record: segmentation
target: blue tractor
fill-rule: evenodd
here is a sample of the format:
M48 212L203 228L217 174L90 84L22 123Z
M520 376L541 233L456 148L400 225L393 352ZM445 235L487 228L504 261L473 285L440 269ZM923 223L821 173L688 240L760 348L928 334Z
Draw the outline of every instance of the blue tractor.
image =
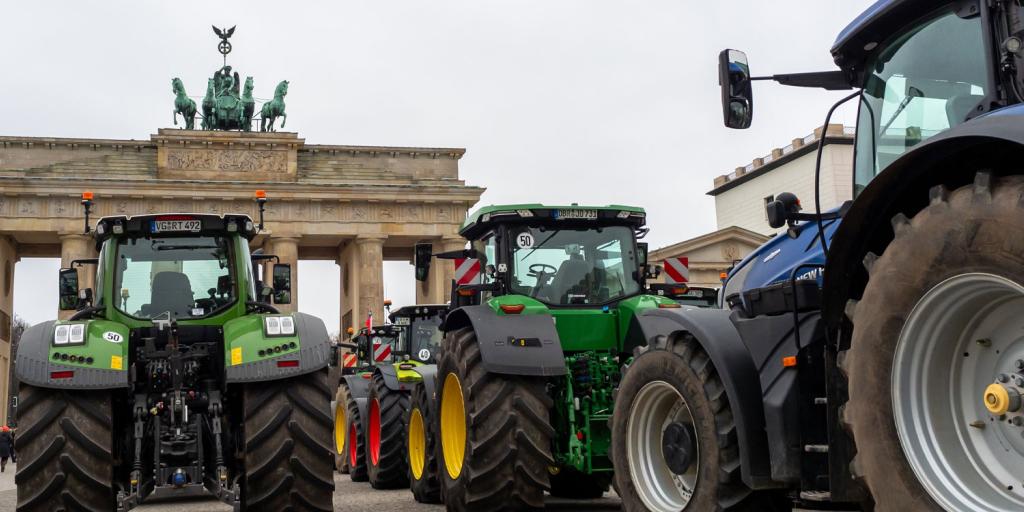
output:
M784 231L733 268L723 289L721 309L657 309L637 317L648 342L634 351L619 387L613 417L613 453L617 486L627 511L786 510L801 504L881 510L1024 511L1024 165L1024 19L1020 0L880 0L840 33L831 51L838 70L755 78L742 51L726 50L719 56L724 122L731 128L748 128L753 115L752 80L772 80L786 85L855 91L846 100L858 101L852 201L835 210L822 212L817 198L804 210L793 194L782 194L766 208L772 226Z

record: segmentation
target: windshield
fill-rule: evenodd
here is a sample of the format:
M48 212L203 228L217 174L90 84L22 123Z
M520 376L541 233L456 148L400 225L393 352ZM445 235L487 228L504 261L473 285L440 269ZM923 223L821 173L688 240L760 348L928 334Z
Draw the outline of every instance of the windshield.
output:
M975 112L990 89L985 56L984 40L980 17L962 18L946 10L928 18L882 44L879 51L865 64L866 75L858 118L854 193L859 194L869 181L904 153L923 141L966 120L969 113Z
M511 288L514 293L526 295L552 305L578 305L601 304L638 293L641 288L635 277L637 264L633 230L624 226L612 226L601 228L575 229L553 229L541 227L522 228L512 233L510 238L513 247Z
M126 238L118 241L114 293L117 308L134 317L150 319L166 313L177 319L186 319L206 316L234 302L235 292L230 245L227 237L202 237L160 238Z
M438 315L426 318L418 318L413 320L402 332L402 336L411 338L411 344L403 340L402 345L408 345L410 356L422 362L428 362L440 346L443 339L443 333L438 329L442 321Z

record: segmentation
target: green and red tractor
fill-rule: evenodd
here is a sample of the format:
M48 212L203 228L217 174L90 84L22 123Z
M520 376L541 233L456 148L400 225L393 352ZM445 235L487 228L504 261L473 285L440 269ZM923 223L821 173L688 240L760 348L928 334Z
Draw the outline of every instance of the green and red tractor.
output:
M671 299L647 294L645 283L648 276L646 245L637 241L646 234L644 210L626 206L546 206L541 203L484 207L470 216L459 232L470 242L470 249L432 255L429 243L416 246L417 279L427 279L432 257L447 259L477 258L484 274L480 283L455 286L451 308L442 326L445 336L439 353L434 389L414 396L430 402L424 407L413 406L410 425L422 422L434 431L434 450L410 440L410 460L436 458L437 475L448 510L514 510L543 507L545 490L560 497L595 498L607 491L612 478L610 422L620 369L635 347L647 343L635 319L644 311L682 307Z
M328 369L332 355L323 321L302 313L281 313L272 303L289 304L292 272L288 265L274 264L271 282L260 283L257 265L274 257L250 253L250 243L262 227L262 196L260 225L244 215L170 214L104 217L93 230L99 257L74 264L94 267L95 288L81 288L76 268L59 271L60 309L74 311L68 319L41 323L24 332L17 354L19 410L17 511L26 512L65 510L129 510L150 496L178 496L209 492L238 510L331 510L334 485L331 471ZM87 228L92 196L83 196Z

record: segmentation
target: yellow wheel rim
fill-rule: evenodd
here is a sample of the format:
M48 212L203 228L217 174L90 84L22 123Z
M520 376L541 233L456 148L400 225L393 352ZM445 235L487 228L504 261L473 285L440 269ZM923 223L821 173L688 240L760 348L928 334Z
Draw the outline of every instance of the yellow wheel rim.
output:
M440 426L443 456L448 475L454 480L460 476L464 460L467 435L464 401L460 381L454 373L450 373L446 376L442 392Z
M423 474L425 463L425 456L426 446L424 424L422 414L418 408L413 408L410 415L408 435L408 444L410 467L414 480L420 480Z
M336 407L335 417L334 434L336 449L336 453L340 455L344 455L345 442L347 433L346 414L345 406L339 403Z

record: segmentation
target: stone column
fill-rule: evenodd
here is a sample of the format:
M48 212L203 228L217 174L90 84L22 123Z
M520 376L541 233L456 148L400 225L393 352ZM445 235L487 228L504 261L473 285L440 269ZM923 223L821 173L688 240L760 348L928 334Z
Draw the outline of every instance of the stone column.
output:
M95 258L97 254L95 247L95 239L91 236L80 234L66 234L59 237L61 245L61 268L70 268L73 261L81 259ZM97 269L95 265L85 265L77 268L80 289L92 288L95 297L97 293L95 286L95 274ZM59 319L66 319L73 315L75 311L60 311L58 315ZM56 288L56 279L53 284Z
M291 265L292 275L291 304L274 305L283 313L298 311L298 246L299 238L288 236L271 236L264 246L264 253L278 256L280 263ZM266 286L273 286L272 277L273 265L278 262L270 261L264 265L264 278Z
M355 294L357 307L357 314L353 316L361 324L365 323L367 314L372 311L374 324L383 323L384 319L383 297L384 293L383 284L383 246L386 236L375 236L373 237L360 237L355 240L355 246L359 264L358 287Z
M454 277L454 262L451 260L433 259L427 281L417 282L416 289L416 304L445 304L450 300L451 292L451 282ZM457 236L443 237L439 242L435 241L433 251L436 253L465 249L467 241L463 238Z
M11 351L11 341L13 325L13 286L15 266L19 259L17 252L17 244L11 239L5 236L0 238L0 401L0 425L7 425L11 394L17 391L10 387L11 381L11 363L13 355Z

